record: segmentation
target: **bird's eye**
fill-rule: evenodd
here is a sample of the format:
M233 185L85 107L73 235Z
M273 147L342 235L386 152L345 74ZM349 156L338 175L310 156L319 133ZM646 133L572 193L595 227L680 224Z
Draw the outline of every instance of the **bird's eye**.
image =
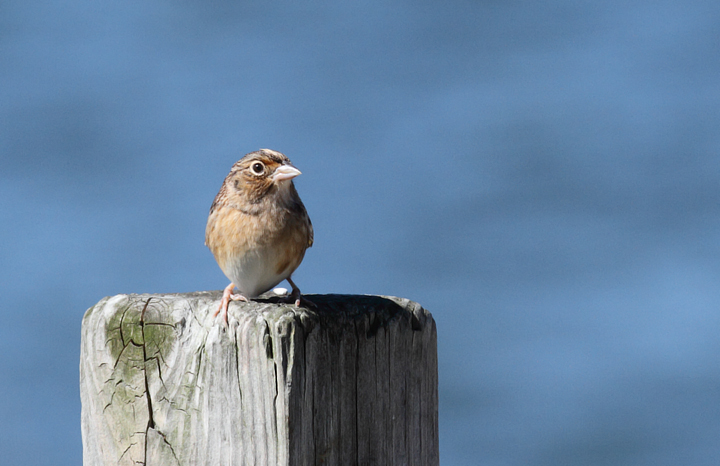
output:
M265 168L263 163L260 162L256 162L252 164L251 168L254 174L259 175L263 174Z

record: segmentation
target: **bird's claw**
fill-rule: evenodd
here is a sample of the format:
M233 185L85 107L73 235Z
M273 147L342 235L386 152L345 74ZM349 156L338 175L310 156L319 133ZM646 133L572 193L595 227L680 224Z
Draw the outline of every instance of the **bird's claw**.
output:
M228 309L230 301L240 301L249 302L248 298L241 294L233 294L232 292L235 286L234 283L231 283L224 289L222 298L220 304L218 308L213 315L213 318L216 318L218 314L222 311L223 316L223 320L226 326L228 325Z

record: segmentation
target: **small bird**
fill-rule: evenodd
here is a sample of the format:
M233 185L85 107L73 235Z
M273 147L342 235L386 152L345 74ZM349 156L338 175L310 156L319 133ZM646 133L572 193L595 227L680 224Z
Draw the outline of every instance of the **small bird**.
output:
M227 313L229 302L235 300L247 301L271 289L283 280L287 280L292 287L290 298L299 307L301 300L301 292L290 277L303 260L306 249L312 246L314 235L311 221L291 179L301 174L284 154L268 149L262 149L248 154L233 165L211 206L206 229L205 244L209 247L221 269L231 282L224 290L220 305L214 316L222 311L224 322L228 322ZM234 288L238 290L237 294L232 293Z

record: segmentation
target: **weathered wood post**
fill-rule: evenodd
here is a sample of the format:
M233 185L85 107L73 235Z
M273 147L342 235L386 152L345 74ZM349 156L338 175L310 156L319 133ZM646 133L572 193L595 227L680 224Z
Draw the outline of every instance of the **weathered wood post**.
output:
M392 297L344 295L308 295L317 310L299 310L272 298L247 303L231 302L229 329L211 318L221 296L217 291L166 295L120 295L104 299L87 311L83 320L80 377L84 465L329 465L439 465L436 327L430 313L414 302Z

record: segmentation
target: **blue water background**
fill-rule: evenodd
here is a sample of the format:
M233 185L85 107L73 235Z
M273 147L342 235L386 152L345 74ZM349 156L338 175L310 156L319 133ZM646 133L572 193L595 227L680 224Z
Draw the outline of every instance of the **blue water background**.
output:
M82 460L78 376L81 319L84 311L107 294L183 292L223 288L228 283L203 243L208 208L230 166L245 153L265 146L286 153L303 173L295 182L315 225L316 241L294 278L305 293L385 293L414 299L433 312L438 327L441 464L446 466L663 465L718 465L720 455L720 3L714 1L384 1L339 2L123 1L7 1L0 5L0 446L4 464L77 465Z

